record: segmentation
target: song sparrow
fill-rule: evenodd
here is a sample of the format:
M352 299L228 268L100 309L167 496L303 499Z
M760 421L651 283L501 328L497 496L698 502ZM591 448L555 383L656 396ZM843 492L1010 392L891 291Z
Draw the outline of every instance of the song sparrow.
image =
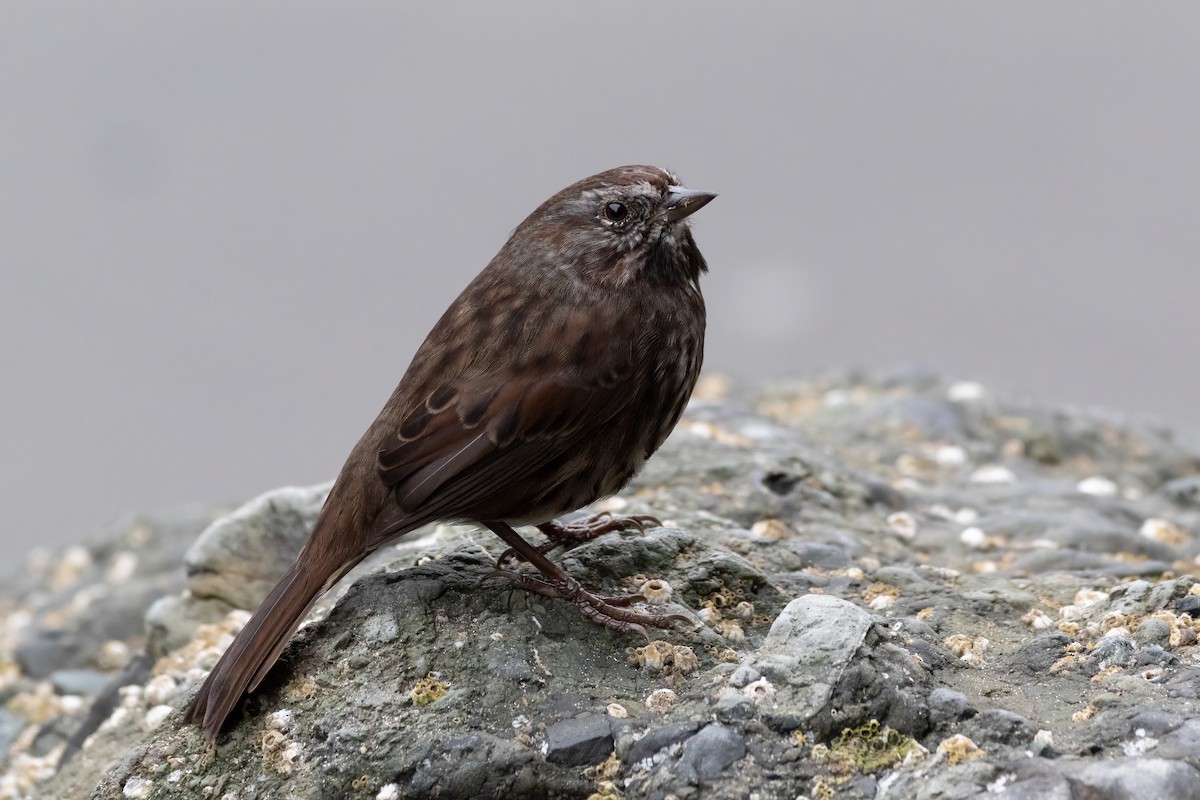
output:
M591 176L555 194L523 221L488 265L455 300L429 334L385 406L350 453L299 556L214 667L187 712L187 721L200 723L211 742L244 695L255 690L275 662L315 599L373 550L435 519L474 521L491 529L511 548L501 559L514 555L534 565L543 577L502 571L521 588L574 602L587 617L614 628L645 633L644 625L666 627L680 617L649 614L627 607L641 597L604 598L590 594L544 554L556 545L574 543L609 530L644 526L652 517L594 518L571 525L553 519L621 489L665 439L684 411L701 366L706 314L698 279L707 266L684 219L716 197L713 193L684 189L670 172L650 166L626 166ZM536 524L551 540L538 548L528 543L511 526Z

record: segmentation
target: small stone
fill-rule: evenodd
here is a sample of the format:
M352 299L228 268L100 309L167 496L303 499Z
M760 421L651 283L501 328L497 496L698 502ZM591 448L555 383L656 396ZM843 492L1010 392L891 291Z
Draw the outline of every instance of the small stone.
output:
M795 541L790 543L789 549L800 559L801 566L805 568L814 567L831 570L844 568L850 564L851 560L844 549L826 543L803 541Z
M701 780L711 779L719 775L736 761L744 757L746 752L746 743L744 738L733 730L713 722L703 728L685 742L679 764L681 768L689 769Z
M1027 641L1009 657L1009 666L1013 671L1033 675L1043 675L1049 671L1052 666L1067 654L1066 648L1070 645L1072 640L1064 634L1055 632L1035 637Z
M179 692L179 686L174 678L168 674L161 674L153 677L145 684L144 693L147 702L156 705L169 703Z
M1175 610L1180 613L1186 613L1195 616L1200 612L1200 595L1188 594L1175 602Z
M1 764L12 745L25 726L25 722L6 709L0 707L0 762Z
M1165 497L1177 505L1183 507L1200 508L1200 475L1190 475L1169 481L1158 489L1157 493Z
M1170 647L1171 625L1162 619L1150 618L1141 623L1134 635L1133 639L1144 647L1148 645L1155 645L1165 649Z
M977 549L983 548L987 541L987 537L985 533L977 527L972 526L963 530L959 537L960 542L966 546Z
M968 700L963 693L944 687L940 687L931 691L927 700L930 711L930 718L933 723L943 725L956 722L968 715L972 710Z
M133 776L128 779L124 785L122 792L124 797L129 798L146 798L150 796L153 789L153 781L139 776Z
M886 520L891 530L899 536L906 539L913 539L917 533L918 527L916 520L910 512L900 511L889 515Z
M151 708L147 711L143 721L143 728L146 730L152 730L164 721L175 709L169 705L158 705Z
M1174 721L1173 727L1170 720L1161 720L1158 725L1151 724L1140 728L1160 738L1155 753L1163 758L1182 759L1194 762L1200 758L1200 719L1190 719L1184 722ZM1169 715L1177 719L1179 715Z
M399 784L394 783L390 783L382 786L377 793L375 800L397 800L401 797Z
M730 722L746 720L755 716L754 704L741 692L731 687L726 687L720 691L714 704L716 718L721 721Z
M772 540L779 540L788 538L791 534L791 530L785 523L780 520L771 518L760 520L754 523L750 530L753 535Z
M934 461L940 466L944 468L949 468L961 466L967 462L967 453L961 446L955 445L943 445L938 447L934 452Z
M990 709L979 712L971 721L970 729L978 734L977 738L1017 747L1024 747L1032 741L1038 729L1029 719L1017 713L1004 709Z
M111 679L111 676L90 670L78 669L65 669L56 671L50 674L49 679L56 693L63 695L71 695L94 696L102 692Z
M1169 520L1158 518L1148 518L1143 523L1139 530L1140 535L1149 539L1169 545L1180 545L1186 543L1189 538L1182 529Z
M362 630L365 641L370 644L379 644L393 641L399 634L399 626L394 614L387 612L372 614L363 624Z
M624 719L629 716L628 711L623 705L614 702L607 705L606 712L609 716L619 719Z
M686 739L697 731L700 723L693 721L686 721L652 729L632 744L625 760L633 765L654 755L663 749Z
M1127 758L1103 759L1076 764L1070 774L1078 786L1077 795L1119 798L1170 798L1174 800L1197 800L1200 796L1200 771L1186 762L1154 758Z
M972 472L969 479L972 483L989 484L1003 484L1014 483L1018 480L1016 476L1008 467L993 464L981 466Z
M1081 493L1093 496L1102 497L1111 497L1116 495L1118 488L1116 484L1109 479L1102 476L1094 476L1084 479L1076 484L1076 490Z
M546 731L546 750L545 757L548 762L568 766L586 766L600 763L613 751L614 741L611 729L606 717L595 714L587 714L582 716L560 721L548 727Z

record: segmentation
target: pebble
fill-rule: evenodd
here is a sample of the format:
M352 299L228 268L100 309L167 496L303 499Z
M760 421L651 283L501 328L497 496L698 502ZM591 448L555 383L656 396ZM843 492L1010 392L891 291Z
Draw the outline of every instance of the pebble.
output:
M600 763L613 751L614 741L610 723L606 717L598 714L586 714L581 716L560 721L549 726L546 731L546 748L545 757L548 762L568 766L584 766Z
M1150 645L1156 645L1162 648L1170 648L1171 625L1162 619L1150 618L1141 623L1134 635L1134 640L1143 646Z
M936 725L944 726L958 721L973 712L966 696L961 692L945 687L940 687L935 689L929 694L928 703L932 723Z
M75 669L57 670L50 674L49 679L56 693L64 695L71 695L94 696L100 694L112 679L112 676L91 670Z
M622 756L622 760L635 764L654 755L663 749L683 741L691 736L699 729L700 723L693 721L685 721L651 729L631 745L627 755Z
M731 729L713 722L705 727L685 741L679 764L680 772L686 775L689 772L701 780L712 779L723 772L746 754L746 742L744 737Z

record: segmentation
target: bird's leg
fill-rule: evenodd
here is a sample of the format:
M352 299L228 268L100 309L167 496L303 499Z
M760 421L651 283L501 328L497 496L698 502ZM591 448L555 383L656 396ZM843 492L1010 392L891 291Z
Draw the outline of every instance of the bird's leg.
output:
M656 517L648 515L615 516L605 511L577 521L569 523L552 520L537 526L549 541L536 547L544 555L559 547L570 549L600 536L606 533L634 529L643 533L647 525L662 525ZM497 560L497 566L501 568L508 559L519 555L515 548L510 548L501 554Z
M525 541L511 526L501 521L488 521L483 524L504 540L518 557L534 566L542 573L542 579L500 569L494 574L505 577L524 590L552 598L572 601L588 619L619 631L639 633L649 639L644 626L667 628L674 622L693 623L682 615L665 615L651 614L630 609L626 606L645 598L639 594L610 598L597 596L588 592L560 566L549 560L541 550Z

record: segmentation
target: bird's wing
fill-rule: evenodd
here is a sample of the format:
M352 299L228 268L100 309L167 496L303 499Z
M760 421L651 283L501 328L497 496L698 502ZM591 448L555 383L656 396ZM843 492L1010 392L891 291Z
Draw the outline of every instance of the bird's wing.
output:
M389 486L402 513L430 518L451 517L470 510L517 480L536 477L537 472L571 450L580 437L601 427L624 409L630 400L629 369L607 371L602 382L585 383L562 374L511 379L497 387L494 376L440 388L408 415L391 444L379 452L379 476Z

